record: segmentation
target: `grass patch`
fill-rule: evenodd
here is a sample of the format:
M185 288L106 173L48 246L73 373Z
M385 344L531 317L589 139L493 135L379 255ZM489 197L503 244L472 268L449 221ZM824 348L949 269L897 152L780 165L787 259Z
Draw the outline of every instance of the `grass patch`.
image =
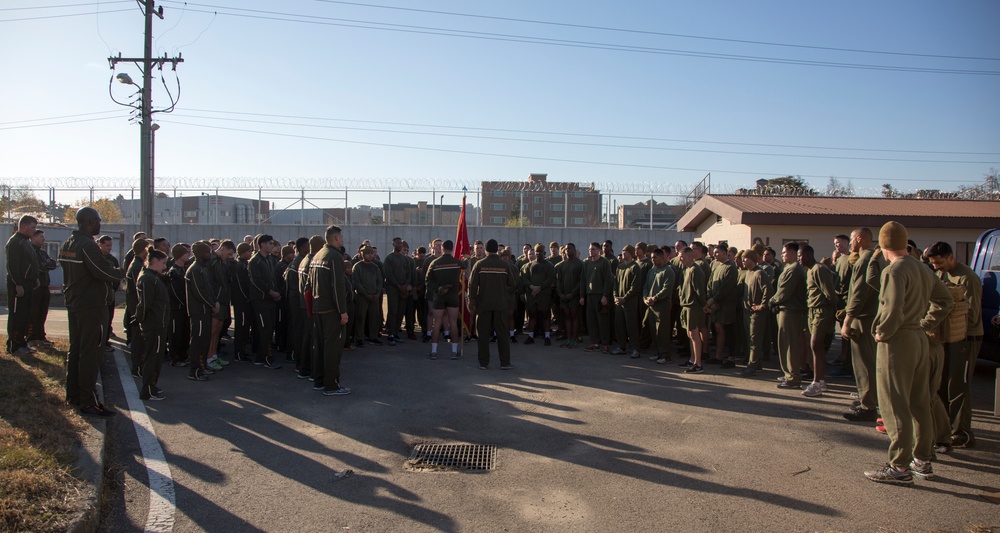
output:
M81 510L82 500L79 496L83 483L72 475L71 470L77 456L81 433L87 425L72 407L65 403L63 382L65 375L63 363L68 346L67 341L57 341L55 347L22 358L0 353L0 531L65 531L71 519Z

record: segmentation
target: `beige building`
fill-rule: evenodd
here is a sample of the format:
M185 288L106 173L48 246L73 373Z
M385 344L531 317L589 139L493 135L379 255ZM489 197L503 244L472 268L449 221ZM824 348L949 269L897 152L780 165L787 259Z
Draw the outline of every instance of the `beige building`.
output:
M594 183L587 184L547 181L547 174L531 173L526 181L517 182L509 181L481 181L482 194L481 198L482 226L503 226L512 218L523 216L527 225L545 227L594 227L599 225L601 220L601 192L595 188Z
M815 248L818 257L832 255L834 235L849 234L855 227L869 227L875 234L886 221L894 220L906 226L911 238L921 249L937 241L949 242L959 260L966 263L973 253L977 237L987 229L1000 227L1000 202L955 200L833 197L714 195L708 194L699 199L678 221L678 231L688 231L705 244L723 242L744 249L759 241L777 250L785 243L791 241L807 242Z

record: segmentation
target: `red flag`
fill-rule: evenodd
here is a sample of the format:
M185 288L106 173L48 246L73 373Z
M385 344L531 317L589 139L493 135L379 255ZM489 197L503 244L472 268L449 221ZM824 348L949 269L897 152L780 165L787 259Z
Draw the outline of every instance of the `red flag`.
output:
M471 253L466 220L466 195L463 194L461 212L458 224L454 250L454 257L462 259ZM460 295L462 328L466 336L471 336L471 316L466 301L467 285L466 272L463 270L460 276Z

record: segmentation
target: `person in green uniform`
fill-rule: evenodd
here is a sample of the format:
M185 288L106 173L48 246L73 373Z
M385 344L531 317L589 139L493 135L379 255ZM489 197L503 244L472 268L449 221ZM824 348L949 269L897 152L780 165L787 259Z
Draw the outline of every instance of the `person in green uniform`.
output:
M51 280L49 272L57 268L57 264L44 249L45 239L44 230L36 229L30 239L37 258L38 274L38 285L29 295L30 304L27 343L28 347L50 347L54 344L46 338L45 326L50 304L50 288Z
M682 277L683 267L680 256L682 251L690 246L684 240L677 240L672 251L673 257L671 257L668 263L674 271L675 277L675 293L673 299L673 307L671 312L671 316L674 323L673 328L676 333L678 355L685 360L689 357L690 342L686 331L681 323L681 313L679 293L682 282Z
M585 351L600 351L608 352L610 348L611 336L609 309L615 280L610 261L601 255L601 244L592 241L589 248L589 258L583 262L583 271L581 276L580 305L585 307L586 319L586 326L591 342Z
M845 316L841 332L842 339L850 339L852 364L859 397L858 405L842 415L850 421L875 421L878 417L877 383L874 378L875 364L875 343L872 325L878 305L878 292L867 283L866 278L873 254L872 247L873 236L869 228L857 228L850 234L852 267Z
M846 317L846 309L850 285L852 265L850 257L850 237L839 233L834 239L834 269L837 275L838 281L837 296L838 294L837 315L838 331L842 330L844 321ZM828 373L832 377L841 377L852 376L851 344L847 338L843 338L840 344L841 348L840 353L832 363L841 367Z
M944 385L952 431L952 446L962 448L973 447L976 441L971 427L972 417L972 397L971 384L976 360L980 351L984 332L982 313L983 288L981 279L973 270L956 259L950 245L944 242L935 242L928 250L928 258L942 281L963 287L969 303L969 311L967 317L967 335L966 340L944 344L945 358Z
M428 293L434 295L433 311L434 319L434 326L432 332L430 359L436 359L438 343L442 329L452 332L451 342L452 352L452 359L459 359L459 334L458 323L460 276L464 263L453 255L454 247L453 241L447 239L442 245L443 252L441 256L433 260L427 268L425 282Z
M827 389L825 381L826 349L825 337L834 325L836 319L837 293L837 273L815 260L814 251L810 245L802 245L798 253L799 264L806 269L806 279L808 316L807 316L814 375L813 381L803 392L803 396L814 397L822 395Z
M638 348L639 336L639 324L637 307L642 295L640 268L635 259L635 248L631 245L626 245L622 250L622 258L615 273L616 281L613 293L618 348L610 353L617 355L629 354L629 357L635 359L641 356Z
M100 233L101 219L97 211L89 207L79 209L76 215L78 227L60 248L59 261L63 269L63 288L68 315L69 343L66 365L66 399L70 404L79 405L81 414L99 416L113 416L117 412L104 406L98 399L96 392L96 383L104 339L104 331L109 321L106 303L110 289L109 283L119 283L124 276L124 272L108 263L94 239Z
M408 271L409 261L402 252L402 237L395 237L392 241L393 251L385 258L383 265L385 274L384 285L387 305L386 330L389 345L394 346L399 339L399 331L407 299L412 288ZM357 292L357 284L354 288Z
M652 250L657 249L655 245L649 245L642 241L635 243L635 259L639 272L639 285L641 293L645 286L647 277L653 266L651 255ZM639 325L639 335L637 343L638 350L645 350L651 348L653 344L652 331L646 323L645 318L647 314L648 308L643 297L640 295L637 307L637 322Z
M309 268L309 278L311 287L313 312L318 318L316 334L321 340L321 356L313 367L314 390L322 390L325 396L341 396L350 394L352 390L340 384L340 364L345 338L344 326L348 323L346 284L346 276L344 268L344 258L340 251L343 246L343 235L340 227L332 225L327 228L325 235L326 243L322 249L313 256Z
M691 248L686 248L680 253L682 269L679 297L680 302L681 324L688 334L691 350L689 360L681 364L686 373L700 373L704 371L702 363L702 344L707 332L707 320L704 309L707 302L705 273L703 269L695 264L695 251Z
M250 285L249 298L253 313L255 333L254 337L255 353L255 365L271 369L280 369L281 365L274 358L272 352L272 345L276 312L276 302L282 297L275 287L276 281L272 259L273 255L273 250L278 243L269 235L261 235L256 239L257 249L248 263L248 268Z
M383 286L382 276L377 266L373 263L375 252L371 247L366 246L361 249L362 261L355 264L352 268L352 274L353 288L355 292L355 344L359 349L365 345L362 340L366 323L370 330L376 330L378 326L377 307L377 298ZM387 262L394 255L390 254L387 258Z
M545 346L551 345L550 331L551 309L551 292L555 282L555 268L552 263L546 260L546 247L541 243L537 243L533 250L534 255L532 260L524 266L522 281L523 290L525 295L525 308L528 315L528 336L523 344L533 344L536 333L540 329L543 333Z
M705 312L710 318L716 333L716 355L705 362L709 364L720 364L724 368L735 368L735 337L734 326L736 319L736 308L739 302L739 295L737 291L738 273L736 266L728 257L728 247L719 245L715 251L715 260L711 264L707 287L708 300L705 307ZM724 358L724 353L728 348L728 355Z
M166 397L157 385L161 367L166 353L168 334L171 318L169 293L166 285L161 279L166 269L167 255L161 251L153 249L148 252L145 263L136 283L138 298L136 309L136 317L139 323L140 332L144 339L145 348L142 371L142 386L140 390L140 400L162 400Z
M747 366L740 374L747 378L754 375L761 370L761 362L766 346L766 339L769 317L768 302L773 295L773 286L770 278L766 271L761 268L758 263L760 256L755 250L746 250L743 255L743 260L746 273L745 283L746 291L743 302L744 310L749 317L748 335L750 351Z
M655 355L649 358L659 364L665 364L670 363L673 350L671 338L671 314L676 281L674 271L667 263L667 255L661 248L653 248L651 256L652 267L646 275L642 293L642 300L646 307L646 313L643 321L645 327L649 330Z
M5 254L7 262L7 269L6 283L8 316L6 349L8 353L20 356L28 355L34 351L28 347L27 337L30 320L30 308L31 294L40 284L40 270L37 256L31 242L31 238L37 228L37 219L29 215L24 215L19 219L16 232L10 237L5 246Z
M550 304L550 323L553 329L557 330L561 336L566 336L566 330L562 311L555 281L554 280L550 290L549 300ZM549 256L547 260L555 269L564 260L564 247L560 246L556 240L549 243Z
M563 322L560 327L565 331L567 337L565 342L560 346L568 348L574 348L580 333L581 308L580 303L580 295L581 279L583 271L583 262L579 259L575 243L567 243L564 248L564 258L556 267L556 289Z
M800 369L803 357L801 348L804 332L806 328L807 308L807 292L805 271L797 261L799 246L798 242L789 242L782 247L782 256L784 266L779 277L775 292L769 301L769 307L777 313L779 356L779 360L783 374L783 380L778 384L778 388L787 389L801 389Z
M489 342L491 332L496 332L501 369L507 370L513 368L510 357L510 341L504 334L508 329L507 323L509 304L508 296L513 290L516 284L511 266L497 256L498 244L496 240L490 238L485 245L487 257L477 262L471 272L469 284L469 299L470 311L478 314L478 360L480 369L487 369L490 363Z
M953 299L931 272L907 252L907 231L901 224L890 220L879 231L879 244L888 263L882 272L877 312L873 323L874 337L877 343L876 376L878 383L878 402L889 438L888 463L882 468L864 473L866 477L874 482L907 485L913 484L913 474L926 480L934 477L931 461L934 441L934 430L930 408L928 340L925 331L943 321L953 305Z
M519 296L521 279L513 254L509 249L505 249L500 255L501 260L505 263L510 271L512 279L514 279L514 286L508 289L506 295L508 303L508 317L507 322L509 330L506 333L510 344L517 343L516 333L514 327L517 314L517 304L521 301ZM499 331L493 332L497 337L504 336L505 332Z

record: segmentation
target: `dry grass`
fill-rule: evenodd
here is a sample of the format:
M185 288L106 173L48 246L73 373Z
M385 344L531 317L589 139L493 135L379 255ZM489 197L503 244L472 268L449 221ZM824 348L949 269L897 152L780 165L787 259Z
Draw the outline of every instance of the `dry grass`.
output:
M19 359L5 353L0 355L0 531L65 531L69 520L79 511L82 504L78 496L82 483L71 474L85 423L75 411L63 401L64 393L62 382L65 374L63 366L67 342L57 342L56 347Z

